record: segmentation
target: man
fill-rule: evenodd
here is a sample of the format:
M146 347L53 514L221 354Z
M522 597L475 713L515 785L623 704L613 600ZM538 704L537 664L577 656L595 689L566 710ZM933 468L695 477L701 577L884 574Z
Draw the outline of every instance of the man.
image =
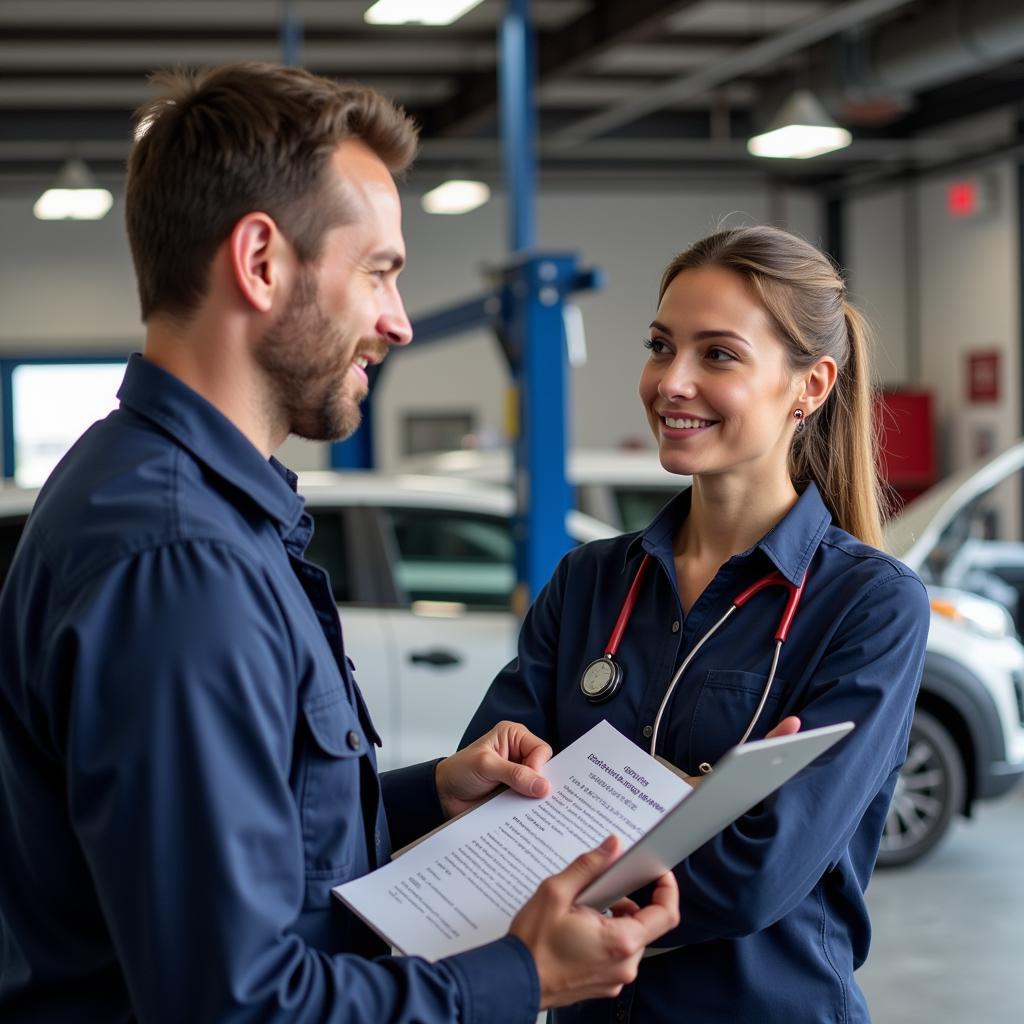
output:
M396 284L404 256L395 174L409 164L417 139L406 117L371 90L343 87L295 69L240 64L193 77L163 76L164 95L141 111L126 192L127 220L146 331L144 356L132 358L120 392L121 408L83 435L40 494L0 601L0 1017L5 1021L532 1021L539 1006L611 994L632 978L643 946L676 922L676 892L669 876L643 911L625 901L614 919L571 906L576 893L615 855L611 842L549 881L517 917L506 939L436 964L384 956L384 946L330 897L330 887L381 865L396 847L506 783L526 794L545 791L537 770L551 751L519 725L504 723L457 756L377 778L373 745L379 742L349 664L325 572L302 558L312 528L291 474L270 456L290 432L325 441L353 432L367 385L366 368L412 337Z

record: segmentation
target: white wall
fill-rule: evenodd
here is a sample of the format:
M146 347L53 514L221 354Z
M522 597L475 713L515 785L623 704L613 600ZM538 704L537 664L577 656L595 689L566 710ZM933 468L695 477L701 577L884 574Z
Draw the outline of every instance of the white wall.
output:
M946 189L953 176L928 178L917 188L921 269L920 315L922 382L935 393L940 427L940 447L951 470L975 460L979 431L992 431L998 448L1019 437L1021 424L1018 224L1015 167L1009 160L988 165L984 170L995 177L998 192L993 212L975 219L953 220L945 213ZM1002 355L1002 377L999 403L967 404L966 362L969 351L996 348Z
M641 184L633 188L561 190L542 193L538 201L539 242L546 249L577 252L584 263L602 268L608 277L605 290L578 298L586 324L589 361L573 373L571 432L576 444L615 445L628 438L647 439L647 428L635 393L643 354L641 339L655 308L657 284L663 267L672 255L728 218L730 223L773 221L820 243L819 204L811 193L749 186L690 189ZM87 351L132 351L140 346L142 335L120 201L100 223L41 223L32 217L28 199L0 201L0 355ZM378 461L387 466L398 458L401 416L407 411L467 408L475 412L483 430L504 434L507 372L496 342L481 331L450 342L395 352L376 398ZM478 211L462 217L432 217L421 212L415 190L406 189L404 199L409 266L402 278L403 293L413 317L485 291L482 267L499 265L506 250L505 203L500 195ZM291 441L282 456L299 469L325 464L322 447Z
M32 197L22 199L0 198L0 354L24 355L80 351L129 351L140 347L143 334L139 318L133 271L124 228L123 205L120 200L103 220L96 222L40 222L31 213Z
M915 340L908 337L908 292L906 222L907 204L914 201L911 191L902 187L888 189L849 201L844 212L843 234L844 254L851 300L867 318L873 330L875 345L874 368L877 384L892 387L914 384L909 347Z
M878 372L883 384L924 387L934 394L940 472L952 472L976 460L983 435L989 435L997 448L1014 440L1021 432L1018 205L1015 164L1010 159L997 159L860 197L848 203L845 221L848 269L852 293L875 323L879 334ZM967 354L980 349L999 351L1002 369L999 402L970 404L967 399ZM995 183L994 204L987 213L964 219L952 218L946 208L949 183L967 178ZM907 204L916 231L907 233Z

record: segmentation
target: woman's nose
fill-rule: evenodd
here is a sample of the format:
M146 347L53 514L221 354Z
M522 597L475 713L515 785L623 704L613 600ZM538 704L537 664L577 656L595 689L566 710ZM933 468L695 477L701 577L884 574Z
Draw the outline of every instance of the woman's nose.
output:
M697 393L697 387L693 368L685 354L680 354L668 366L658 383L658 390L660 395L667 400L676 398L693 399Z

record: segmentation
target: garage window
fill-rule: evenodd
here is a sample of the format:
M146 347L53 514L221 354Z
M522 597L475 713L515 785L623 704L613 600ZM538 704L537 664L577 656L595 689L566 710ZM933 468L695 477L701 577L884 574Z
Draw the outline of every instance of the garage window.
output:
M47 358L2 361L4 442L4 475L24 487L40 486L73 443L92 423L104 417L117 406L116 393L124 375L126 359L102 357L78 360Z

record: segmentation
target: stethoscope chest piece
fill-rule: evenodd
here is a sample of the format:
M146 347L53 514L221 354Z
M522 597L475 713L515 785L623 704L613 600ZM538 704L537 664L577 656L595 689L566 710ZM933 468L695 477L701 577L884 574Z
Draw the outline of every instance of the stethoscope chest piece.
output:
M606 654L591 662L583 672L580 682L581 691L589 702L596 704L602 703L612 697L621 686L623 675L621 667L611 656Z

